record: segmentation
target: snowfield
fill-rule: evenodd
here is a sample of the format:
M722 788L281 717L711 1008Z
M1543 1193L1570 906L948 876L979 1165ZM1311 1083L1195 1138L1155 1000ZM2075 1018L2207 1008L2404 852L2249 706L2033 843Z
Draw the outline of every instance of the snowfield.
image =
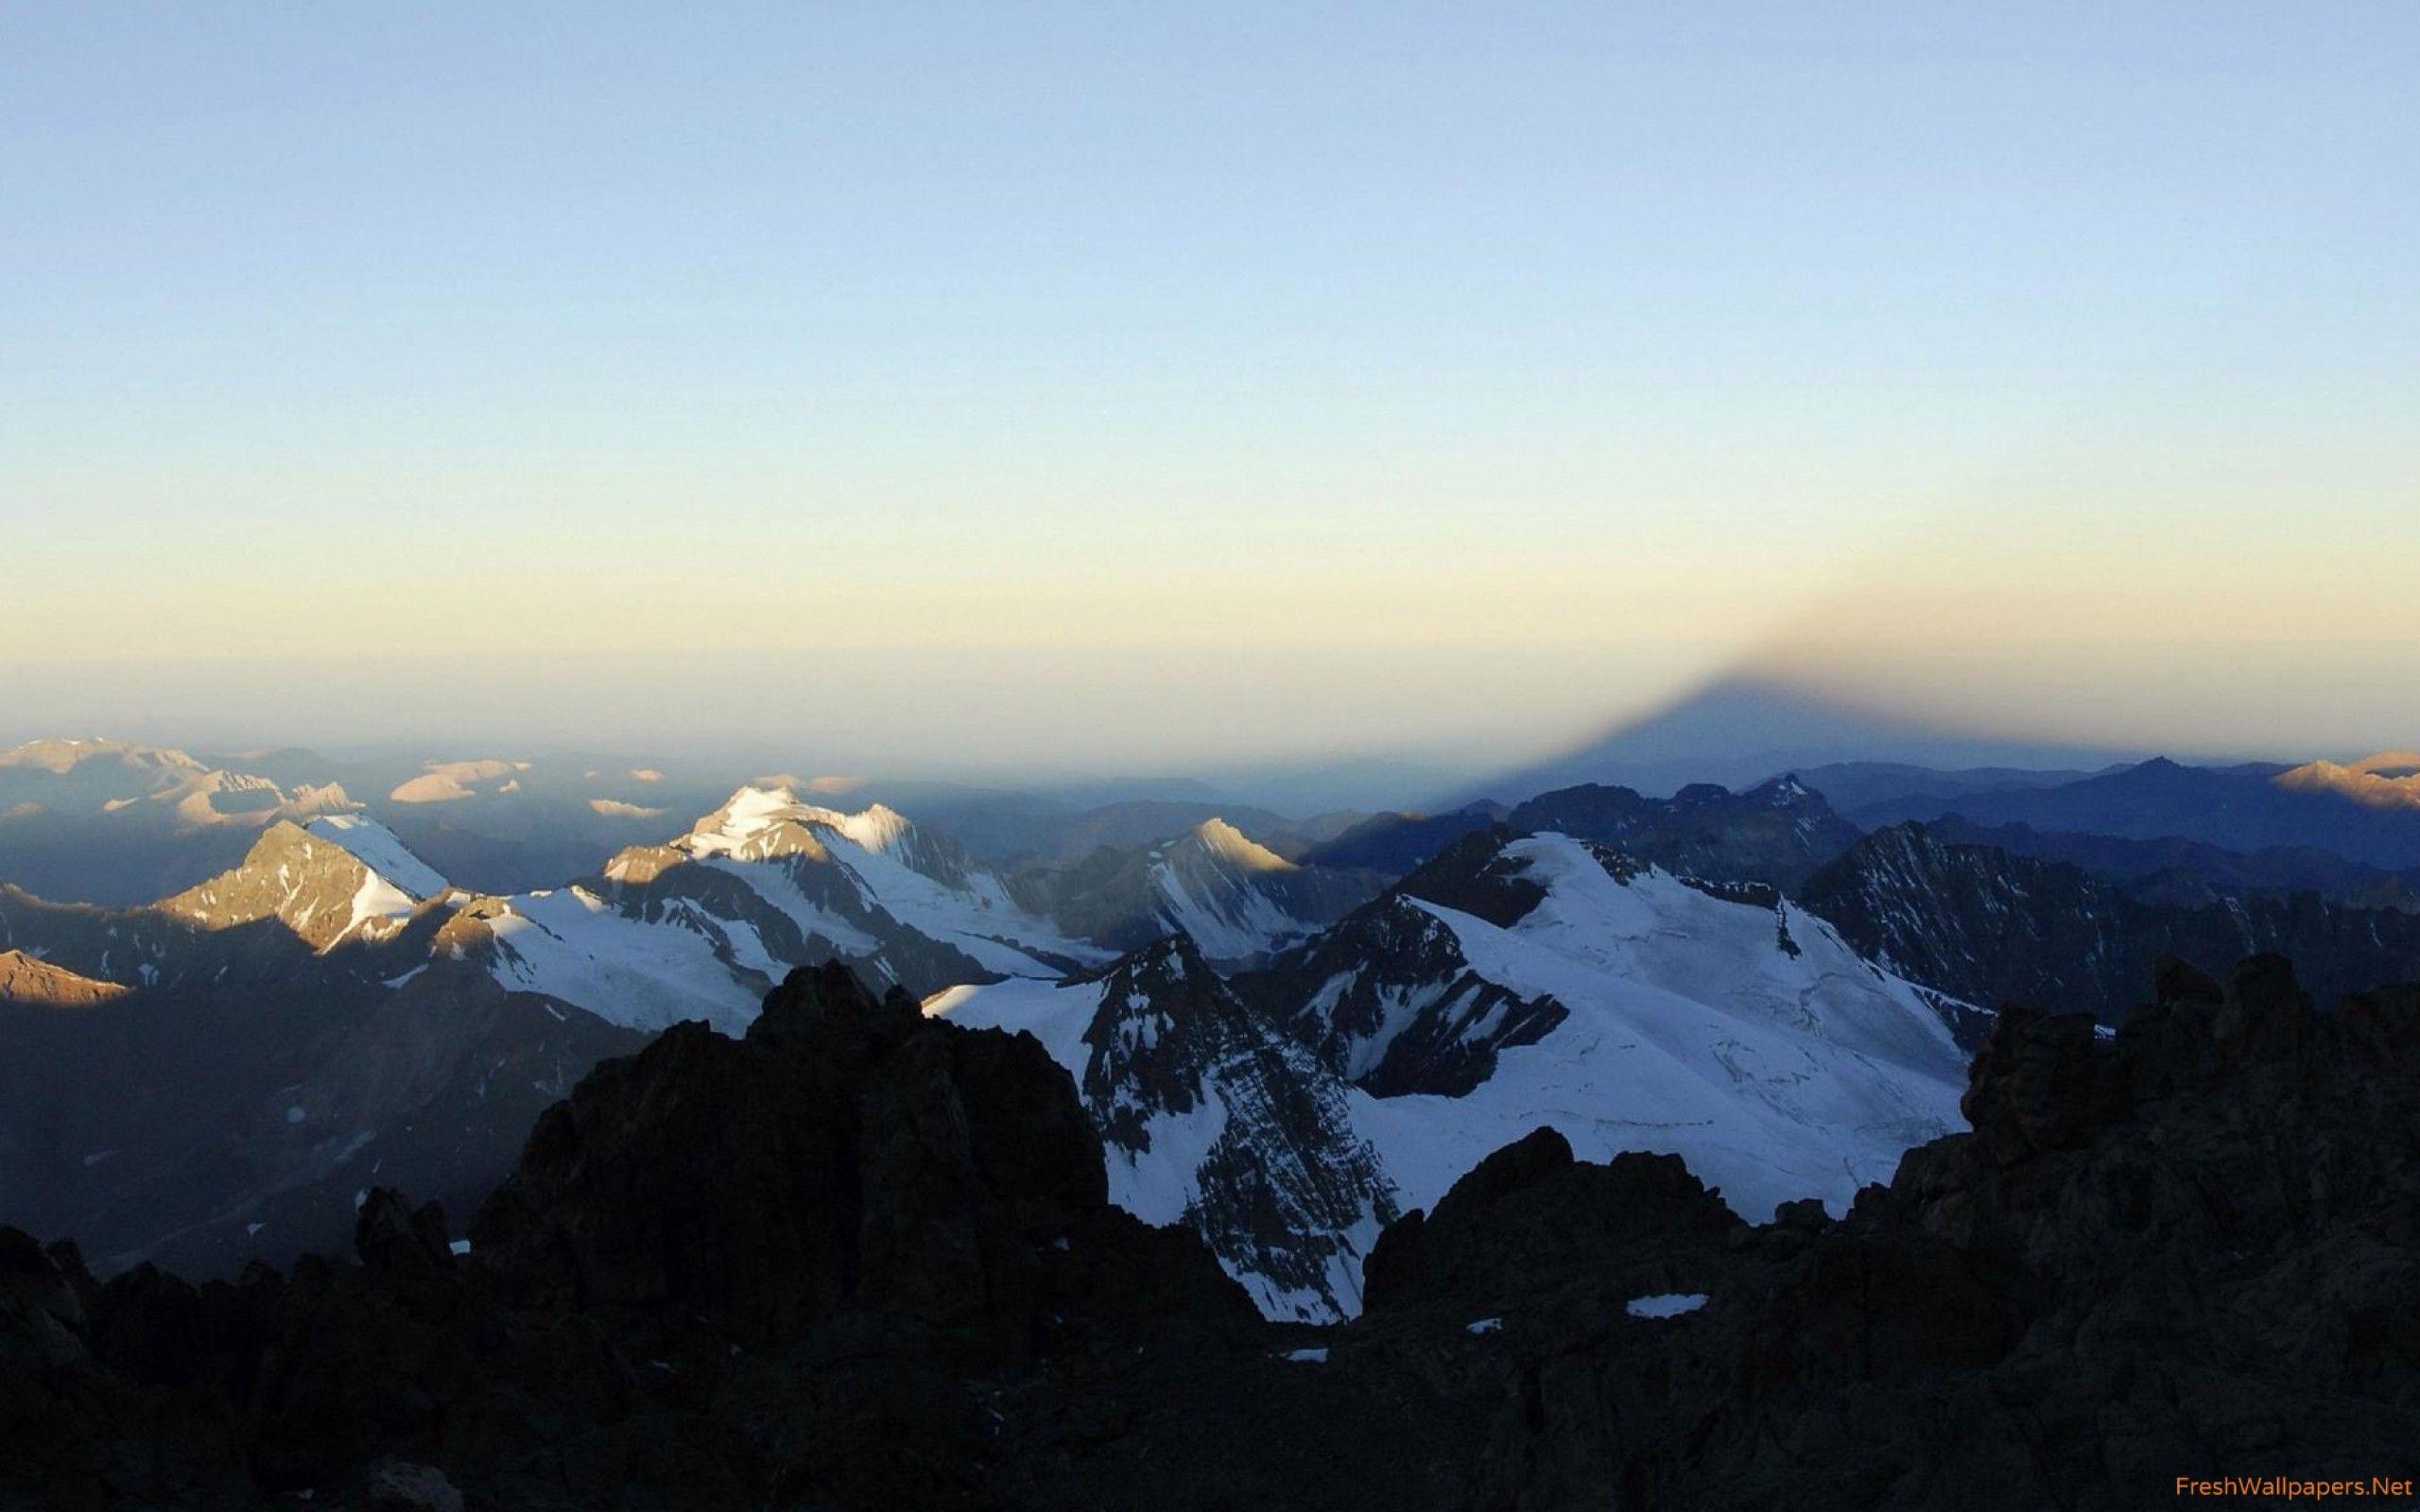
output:
M490 974L510 990L544 993L627 1027L655 1031L685 1020L703 1019L726 1034L738 1035L756 1018L765 987L739 979L724 962L733 948L710 922L696 920L651 923L626 917L582 887L516 896L509 901L510 910L486 920L496 943Z
M1740 901L1651 868L1620 878L1580 841L1545 833L1509 843L1504 853L1546 898L1508 929L1424 900L1410 900L1446 931L1468 971L1524 998L1550 996L1569 1010L1542 1039L1500 1051L1492 1074L1465 1095L1412 1094L1380 1098L1348 1083L1340 1085L1352 1133L1373 1149L1402 1208L1427 1208L1485 1156L1545 1125L1560 1130L1584 1160L1634 1150L1676 1154L1746 1218L1762 1221L1782 1202L1812 1196L1841 1211L1860 1185L1888 1179L1907 1147L1959 1127L1967 1060L1920 990L1857 956L1827 925L1788 904ZM1083 1037L1103 1005L1102 984L1011 983L953 988L927 1001L926 1011L964 1025L1028 1031L1083 1086L1097 1051ZM1112 1199L1152 1223L1175 1221L1201 1197L1201 1160L1223 1130L1230 1111L1213 1095L1182 1116L1160 1115L1135 1148L1109 1150ZM1356 1266L1378 1225L1340 1233ZM1341 1303L1358 1299L1357 1274L1334 1290ZM1311 1001L1335 1000L1331 983Z
M1357 1124L1383 1155L1407 1206L1427 1207L1484 1156L1545 1124L1564 1134L1581 1159L1600 1161L1628 1149L1679 1155L1743 1217L1763 1222L1780 1203L1812 1195L1841 1212L1859 1186L1888 1179L1906 1148L1963 1125L1957 1108L1966 1085L1966 1058L1920 990L1862 960L1826 924L1785 903L1772 908L1722 900L1657 869L1618 881L1577 840L1537 834L1506 847L1547 897L1509 930L1426 901L1418 904L1448 927L1478 974L1525 996L1552 994L1570 1015L1536 1043L1502 1050L1494 1074L1465 1096L1409 1095L1357 1103Z
M1016 905L999 877L971 866L896 812L877 803L854 815L802 801L789 788L737 789L726 805L671 844L745 878L770 903L837 941L870 940L862 932L808 902L769 863L800 854L829 862L848 873L863 902L917 933L959 950L986 971L1002 975L1056 978L1063 968L1054 962L1098 963L1109 954L1075 939Z
M304 825L305 832L341 847L393 887L416 901L435 897L447 890L447 881L413 852L388 827L361 815L343 814L317 816Z

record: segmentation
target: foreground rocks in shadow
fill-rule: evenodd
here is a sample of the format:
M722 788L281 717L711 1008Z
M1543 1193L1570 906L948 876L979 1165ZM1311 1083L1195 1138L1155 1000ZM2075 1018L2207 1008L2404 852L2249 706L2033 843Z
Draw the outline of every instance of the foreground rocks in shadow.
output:
M742 1041L684 1023L631 1058L605 1063L539 1121L519 1169L472 1222L474 1254L456 1255L441 1212L376 1189L360 1207L354 1264L318 1260L197 1288L146 1266L95 1287L72 1250L43 1251L20 1234L0 1243L0 1369L8 1442L0 1486L63 1504L127 1500L201 1504L312 1489L321 1503L430 1478L510 1504L612 1504L634 1487L681 1504L931 1504L979 1492L994 1428L986 1378L1050 1357L1131 1348L1138 1328L1182 1339L1257 1327L1251 1304L1187 1233L1150 1229L1108 1205L1100 1156L1066 1077L1031 1040L926 1022L903 994L874 1001L844 969L794 975Z
M1485 1311L1506 1342L1505 1390L1471 1500L1479 1506L1928 1507L2134 1507L2168 1502L2177 1475L2263 1474L2359 1481L2420 1474L2420 994L2398 988L2315 1015L2281 958L2255 957L2221 985L2185 966L2163 967L2157 998L2109 1040L2085 1018L2010 1009L1978 1057L1963 1108L1974 1129L1912 1150L1889 1188L1868 1188L1842 1222L1802 1205L1757 1230L1737 1226L1669 1162L1628 1156L1601 1167L1570 1165L1552 1136L1537 1136L1482 1164L1425 1219L1392 1228L1370 1260L1368 1332L1389 1338L1431 1334Z
M1366 1261L1364 1316L1331 1330L1264 1323L1189 1231L1149 1228L1106 1205L1101 1159L1067 1078L1030 1040L922 1020L905 997L873 1000L843 971L794 974L742 1041L686 1025L594 1074L541 1120L517 1172L473 1220L471 1254L455 1254L441 1213L381 1190L365 1196L352 1262L314 1261L197 1288L147 1268L95 1285L72 1247L0 1234L0 1503L232 1505L456 1506L1642 1508L2125 1508L2169 1503L2176 1476L2411 1477L2420 1459L2420 992L2376 993L2315 1013L2281 960L2257 957L2221 984L2177 966L2113 1040L2083 1018L2008 1010L1975 1060L1963 1132L1920 1147L1841 1218L1803 1202L1752 1228L1671 1156L1581 1162L1547 1129L1490 1156L1434 1207L1392 1225Z

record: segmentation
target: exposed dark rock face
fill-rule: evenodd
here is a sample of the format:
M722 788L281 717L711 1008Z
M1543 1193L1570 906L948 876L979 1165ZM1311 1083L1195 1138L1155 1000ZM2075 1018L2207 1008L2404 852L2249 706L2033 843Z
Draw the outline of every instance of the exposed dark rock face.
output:
M441 1213L375 1191L357 1215L354 1263L315 1260L197 1288L146 1267L95 1286L73 1248L0 1236L0 1504L256 1506L311 1488L319 1506L1239 1507L1458 1508L2119 1509L2169 1503L2178 1476L2411 1477L2420 1473L2420 989L2383 990L2317 1013L2283 961L2268 957L2217 981L2174 962L2114 1039L2080 1016L2005 1012L1974 1066L1965 1132L1921 1146L1840 1221L1802 1203L1752 1228L1668 1156L1581 1164L1551 1130L1517 1141L1386 1233L1367 1260L1365 1315L1322 1331L1261 1323L1190 1232L1148 1228L1110 1208L1070 1080L1028 1042L920 1020L903 997L876 1004L842 971L795 975L744 1042L681 1031L596 1074L543 1123L519 1173L479 1216L474 1254L453 1255Z
M1561 1285L1598 1283L1634 1261L1643 1267L1628 1274L1641 1294L1684 1291L1718 1273L1724 1248L1747 1233L1747 1227L1673 1155L1626 1154L1604 1165L1577 1162L1564 1136L1543 1127L1487 1158L1441 1199L1433 1215L1415 1212L1388 1229L1366 1262L1365 1303L1374 1314L1409 1307L1458 1310L1480 1320Z
M2195 903L2158 902L2069 864L1945 840L1927 826L1910 823L1877 831L1807 880L1799 897L1805 906L1832 923L1852 946L1910 979L1987 1009L2014 1000L2088 1011L2105 1023L2116 1024L2160 958L2178 955L2209 971L2264 951L2289 955L2322 1000L2420 976L2420 917L2396 909L2355 908L2310 894L2252 894Z
M743 1317L748 1332L789 1336L849 1309L865 1309L980 1337L1003 1358L1030 1353L1049 1321L1043 1257L1078 1221L1108 1204L1098 1145L1057 1067L1029 1037L967 1033L927 1022L904 993L874 1001L847 969L831 965L777 988L743 1041L691 1022L668 1030L636 1057L606 1062L537 1122L520 1167L473 1220L471 1239L525 1304L545 1307L685 1307Z
M989 1457L981 1383L992 1373L1089 1349L1130 1355L1134 1330L1150 1324L1169 1341L1260 1326L1247 1299L1184 1231L1150 1229L1107 1205L1101 1160L1066 1075L1029 1040L929 1022L902 993L877 1003L838 964L786 982L744 1041L683 1024L632 1058L606 1062L540 1121L520 1168L474 1220L475 1256L454 1255L441 1211L373 1190L357 1217L357 1266L307 1258L284 1278L265 1267L197 1289L145 1265L96 1288L70 1251L46 1255L11 1230L0 1247L0 1437L40 1435L43 1455L0 1458L0 1491L71 1504L130 1500L209 1505L313 1488L340 1504L373 1504L379 1484L468 1486L481 1504L595 1505L637 1486L670 1504L972 1504ZM132 1461L112 1445L144 1440Z
M1710 783L1685 786L1668 799L1650 799L1627 787L1588 784L1542 795L1514 807L1505 822L1516 834L1554 831L1596 843L1677 873L1725 882L1760 882L1791 890L1818 867L1849 848L1860 834L1858 827L1838 816L1821 795L1787 775L1736 793Z
M1464 835L1327 933L1277 959L1268 972L1241 983L1243 990L1275 1015L1333 1071L1380 1097L1425 1091L1460 1096L1492 1075L1500 1050L1536 1041L1566 1018L1569 1009L1550 996L1523 997L1472 971L1452 930L1421 904L1434 902L1508 928L1537 906L1546 891L1502 851L1508 833L1499 829Z
M1177 936L1135 952L1098 974L1100 1002L1082 1038L1089 1054L1080 1080L1086 1106L1108 1151L1141 1165L1150 1159L1155 1126L1201 1155L1184 1218L1275 1315L1324 1321L1357 1310L1360 1279L1357 1244L1399 1214L1396 1194L1375 1153L1352 1126L1341 1078L1270 1023L1208 966L1189 937ZM1197 1134L1216 1129L1203 1150Z
M964 1032L925 1019L904 993L874 1000L844 968L792 973L742 1042L683 1025L632 1062L608 1064L578 1095L542 1118L521 1169L474 1222L474 1240L527 1280L545 1279L538 1296L560 1301L567 1280L582 1301L743 1309L765 1330L786 1332L845 1312L906 1319L975 1345L975 1359L1023 1359L1044 1349L1072 1314L1071 1274L1147 1254L1168 1272L1115 1303L1119 1310L1181 1296L1219 1322L1252 1316L1241 1296L1198 1247L1109 1209L1098 1144L1064 1074L1029 1037Z
M279 1263L344 1243L357 1193L380 1183L402 1184L467 1212L511 1169L533 1119L601 1057L635 1052L644 1036L502 988L475 967L440 958L394 988L365 982L343 961L307 961L275 980L167 986L131 992L74 1015L0 1004L0 1214L19 1224L74 1230L104 1275L143 1259L193 1276L233 1277L254 1257Z

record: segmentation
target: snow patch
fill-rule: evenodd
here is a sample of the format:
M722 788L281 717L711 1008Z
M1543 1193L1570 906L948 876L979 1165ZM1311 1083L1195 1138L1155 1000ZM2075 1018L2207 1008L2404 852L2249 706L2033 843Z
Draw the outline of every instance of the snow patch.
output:
M340 814L317 816L304 825L306 832L340 847L414 902L434 897L447 890L445 879L414 853L388 827L361 815Z
M1626 1304L1625 1311L1632 1317L1647 1319L1665 1319L1698 1311L1707 1303L1709 1297L1704 1294L1654 1294L1633 1298Z

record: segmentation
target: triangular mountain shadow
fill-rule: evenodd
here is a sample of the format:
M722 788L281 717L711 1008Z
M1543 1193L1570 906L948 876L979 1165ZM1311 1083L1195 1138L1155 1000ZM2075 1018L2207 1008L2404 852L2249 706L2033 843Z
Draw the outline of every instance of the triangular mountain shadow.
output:
M1946 768L1995 766L2098 770L2135 756L2109 749L2021 741L1947 727L1844 701L1765 677L1739 674L1707 683L1651 713L1621 721L1568 751L1489 780L1439 803L1440 809L1483 798L1510 804L1542 793L1587 782L1616 783L1664 796L1689 782L1713 782L1736 789L1789 770L1853 761L1893 761Z

